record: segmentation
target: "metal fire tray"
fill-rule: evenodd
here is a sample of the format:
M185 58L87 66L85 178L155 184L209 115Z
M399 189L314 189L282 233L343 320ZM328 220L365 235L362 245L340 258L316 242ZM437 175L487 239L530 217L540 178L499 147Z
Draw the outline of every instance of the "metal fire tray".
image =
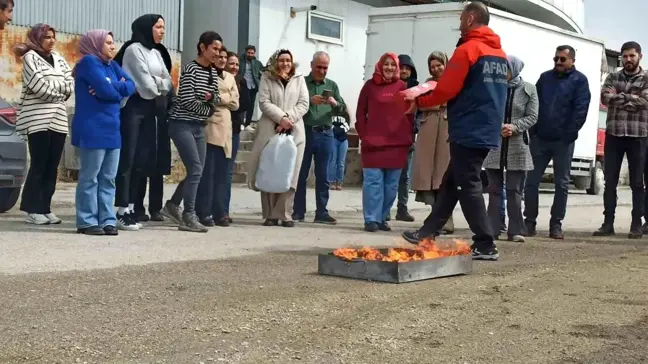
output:
M468 255L462 255L432 259L407 262L389 262L358 259L351 261L341 259L331 253L318 255L318 274L325 275L391 283L404 283L472 273L472 257ZM381 253L386 254L387 249L380 249Z

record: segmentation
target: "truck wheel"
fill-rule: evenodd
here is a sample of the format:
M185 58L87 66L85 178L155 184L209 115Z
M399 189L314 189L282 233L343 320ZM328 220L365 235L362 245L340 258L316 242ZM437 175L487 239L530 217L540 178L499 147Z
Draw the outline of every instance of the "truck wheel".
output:
M20 195L21 187L15 188L0 188L0 213L6 212L13 208L17 202Z
M591 195L599 195L604 187L604 173L602 165L600 161L597 161L594 168L592 172L591 182L590 187L585 191Z
M577 190L585 190L589 188L591 183L591 178L589 177L574 177L573 182L574 185Z

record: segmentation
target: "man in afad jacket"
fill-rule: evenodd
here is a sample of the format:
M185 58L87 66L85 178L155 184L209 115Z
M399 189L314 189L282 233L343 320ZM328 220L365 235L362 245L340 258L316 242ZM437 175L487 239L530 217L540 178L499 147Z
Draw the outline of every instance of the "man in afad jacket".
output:
M575 49L568 45L557 47L554 59L555 69L543 73L536 84L539 101L539 114L537 123L529 130L530 138L530 150L533 158L534 170L528 173L525 189L525 224L527 237L536 235L536 222L538 214L538 205L539 185L549 162L553 159L553 166L555 191L549 227L549 237L555 239L564 239L562 224L566 211L571 164L574 151L574 147L579 131L586 122L591 96L587 77L575 68Z
M461 15L461 40L435 90L416 99L416 106L421 107L431 107L449 102L447 109L451 160L440 188L439 196L423 226L417 231L410 231L403 233L403 237L412 244L426 238L434 239L435 234L440 231L451 215L457 203L461 203L463 213L474 234L472 248L473 259L497 260L499 255L494 239L494 235L487 216L480 177L483 162L490 150L499 147L502 122L504 118L507 93L507 56L501 48L500 38L488 27L490 15L487 8L481 2L472 2L465 7Z

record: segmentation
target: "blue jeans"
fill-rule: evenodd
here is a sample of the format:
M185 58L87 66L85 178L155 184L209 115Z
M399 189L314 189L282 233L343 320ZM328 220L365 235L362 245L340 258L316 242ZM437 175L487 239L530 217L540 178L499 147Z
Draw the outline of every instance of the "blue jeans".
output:
M316 127L306 126L305 131L306 139L305 148L297 189L295 195L293 217L295 219L303 219L306 213L306 193L307 187L306 183L313 158L315 165L315 172L316 186L315 190L316 200L316 219L327 217L328 213L327 207L329 195L328 169L330 156L334 147L334 139L332 129L330 128L323 130Z
M391 169L363 168L363 212L365 224L373 222L378 223L384 223L397 196L401 169Z
M341 183L344 181L345 171L346 156L348 148L348 140L341 141L337 139L334 139L334 147L332 151L328 168L328 179L329 183Z
M77 228L83 229L93 226L105 227L106 226L116 226L116 218L114 210L112 206L115 198L115 180L118 168L120 155L120 149L90 149L80 148L80 157L81 167L79 171L79 177L76 192L76 222Z
M534 171L528 171L524 193L525 197L525 207L524 214L526 222L535 226L538 214L539 194L539 186L546 168L551 160L553 160L553 164L555 191L551 211L550 228L560 228L566 213L568 194L568 185L570 181L570 172L572 159L574 151L574 142L568 144L563 141L550 141L540 140L536 137L532 137L530 143L530 151L533 159Z
M232 152L231 159L229 159L229 163L227 175L227 186L225 194L225 213L228 217L230 213L230 207L232 186L233 172L234 167L238 151L240 144L240 135L235 132L232 136Z

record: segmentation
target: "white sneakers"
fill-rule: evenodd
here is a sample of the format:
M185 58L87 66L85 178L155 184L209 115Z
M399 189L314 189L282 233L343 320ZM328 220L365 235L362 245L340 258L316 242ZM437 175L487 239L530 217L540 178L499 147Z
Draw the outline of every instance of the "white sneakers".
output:
M25 221L29 224L40 225L59 224L63 221L53 213L46 214L27 214Z

